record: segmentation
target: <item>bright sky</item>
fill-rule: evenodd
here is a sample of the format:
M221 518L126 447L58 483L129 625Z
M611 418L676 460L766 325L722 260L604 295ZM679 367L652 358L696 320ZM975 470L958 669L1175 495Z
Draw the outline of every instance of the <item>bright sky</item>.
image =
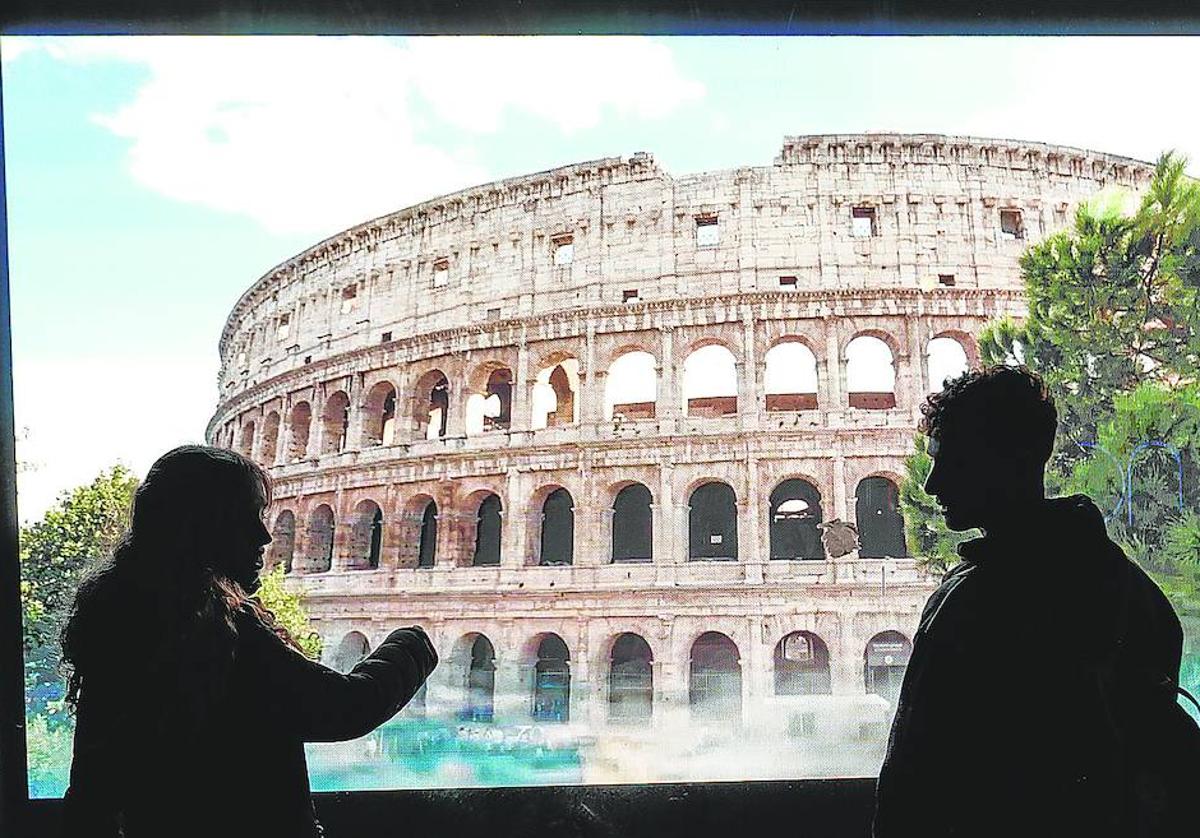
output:
M20 518L36 519L60 491L82 483L119 460L141 474L159 453L180 442L199 441L216 401L217 341L226 315L242 291L268 268L346 226L467 185L599 157L647 151L674 174L772 162L786 134L885 130L969 134L1065 143L1150 159L1171 146L1200 161L1200 113L1180 97L1178 82L1198 76L1200 49L1186 39L934 38L429 38L21 38L0 38L13 317Z

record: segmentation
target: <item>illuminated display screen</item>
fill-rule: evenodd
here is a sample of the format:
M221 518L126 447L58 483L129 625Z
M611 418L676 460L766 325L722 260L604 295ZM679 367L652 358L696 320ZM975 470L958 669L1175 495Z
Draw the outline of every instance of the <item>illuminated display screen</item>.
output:
M1195 340L1168 276L1154 318L1130 327L1178 350L1138 359L1146 391L1110 377L1115 340L1079 345L1080 370L1053 367L1019 338L1044 271L1021 255L1073 230L1078 212L1136 214L1161 150L1193 137L1175 125L1120 127L1079 118L1044 81L1044 67L1074 65L1117 49L1090 41L588 39L254 39L6 38L2 41L31 795L59 797L66 785L74 720L65 712L56 638L80 577L120 535L132 488L158 454L189 440L237 450L267 468L274 484L263 598L325 665L347 673L397 627L419 624L433 639L441 664L398 716L359 740L306 746L314 791L872 776L878 771L921 609L966 534L950 532L921 486L930 463L916 430L922 399L973 364L1024 360L1047 376L1064 418L1047 494L1089 493L1105 514L1110 535L1166 589L1185 624L1184 685L1200 687L1200 576L1188 546L1200 543L1200 402L1191 368L1171 366ZM1183 42L1125 40L1139 73L1197 65ZM1114 399L1088 401L1070 376L1110 385ZM911 133L847 131L849 126L903 126ZM1080 113L1106 114L1080 91Z

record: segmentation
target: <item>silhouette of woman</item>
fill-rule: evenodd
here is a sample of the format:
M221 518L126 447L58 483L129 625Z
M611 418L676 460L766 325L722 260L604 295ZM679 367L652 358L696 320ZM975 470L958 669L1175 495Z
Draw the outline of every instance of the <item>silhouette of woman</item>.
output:
M67 704L76 717L73 759L64 806L64 836L245 836L291 838L324 835L312 807L303 742L340 741L363 736L402 709L438 662L433 646L421 628L398 629L347 675L308 660L292 637L255 597L265 546L272 540L261 518L271 498L270 480L259 466L230 450L182 445L157 459L135 493L131 526L108 559L81 582L62 637L63 667L68 676Z

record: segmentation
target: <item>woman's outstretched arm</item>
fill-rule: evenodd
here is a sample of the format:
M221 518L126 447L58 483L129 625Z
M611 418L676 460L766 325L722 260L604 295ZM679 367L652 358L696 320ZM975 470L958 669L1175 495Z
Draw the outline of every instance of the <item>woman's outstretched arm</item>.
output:
M290 647L251 614L239 611L239 655L243 655L248 677L256 683L273 721L306 742L342 741L364 736L399 712L419 689L438 662L437 653L425 632L417 627L397 629L349 673L343 674L312 660Z

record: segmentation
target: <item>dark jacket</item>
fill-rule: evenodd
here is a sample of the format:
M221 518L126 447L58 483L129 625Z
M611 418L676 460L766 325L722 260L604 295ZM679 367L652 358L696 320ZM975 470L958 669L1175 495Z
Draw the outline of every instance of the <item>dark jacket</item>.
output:
M436 665L437 655L424 632L416 628L397 629L348 674L340 674L291 649L248 609L238 612L236 656L227 689L210 716L200 723L182 722L168 684L138 672L136 635L125 639L129 662L86 674L79 702L69 787L64 800L64 838L123 835L132 838L196 836L306 838L323 834L313 812L303 742L345 741L364 735L392 717L408 702ZM165 725L144 723L150 718L165 719Z
M1177 681L1182 650L1182 626L1163 593L1107 536L1101 513L1085 495L1051 499L1007 541L985 536L959 545L962 562L949 571L921 615L877 787L875 838L954 836L1129 836L1136 816L1128 755L1117 721L1126 691L1138 691L1154 675Z

